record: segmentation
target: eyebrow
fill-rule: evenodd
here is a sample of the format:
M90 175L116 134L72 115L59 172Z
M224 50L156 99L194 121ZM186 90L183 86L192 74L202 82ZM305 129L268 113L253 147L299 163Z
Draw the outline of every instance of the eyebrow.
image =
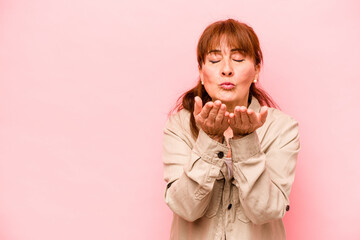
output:
M208 54L213 53L221 53L221 50L217 49L212 49L214 50L210 50L208 53ZM231 52L240 52L240 53L244 51L240 48L234 48L236 49L231 49Z
M213 53L221 53L221 50L215 49L214 50L210 50L208 53L208 54Z
M240 53L244 51L240 48L234 48L236 49L231 49L231 52L240 52Z

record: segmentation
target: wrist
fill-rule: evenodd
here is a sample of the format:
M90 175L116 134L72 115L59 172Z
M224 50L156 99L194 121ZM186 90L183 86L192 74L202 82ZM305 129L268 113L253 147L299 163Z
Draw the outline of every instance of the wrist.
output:
M223 143L224 138L223 134L222 136L214 135L208 135L209 137L216 141L220 143Z
M240 139L250 134L234 134L232 138L232 139L237 140L235 139Z

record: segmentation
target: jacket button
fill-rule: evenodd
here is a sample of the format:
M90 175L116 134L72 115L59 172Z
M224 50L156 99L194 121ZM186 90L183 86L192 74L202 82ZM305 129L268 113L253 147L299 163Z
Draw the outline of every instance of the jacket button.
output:
M217 153L219 154L217 154L220 159L223 158L224 154L221 150L220 152Z
M290 210L290 206L288 204L286 207L286 211L289 211Z
M231 202L228 206L228 210L230 210L232 206Z

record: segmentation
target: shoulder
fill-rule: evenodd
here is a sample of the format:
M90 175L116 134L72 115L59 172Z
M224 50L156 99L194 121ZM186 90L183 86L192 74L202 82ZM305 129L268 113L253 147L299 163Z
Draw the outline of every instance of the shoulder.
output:
M292 124L296 122L296 121L294 118L278 109L270 107L268 107L268 115L265 124L271 124L276 123L280 125L283 124ZM253 96L251 100L251 102L249 108L253 109L256 112L260 112L261 108L262 107L257 99Z
M164 128L164 133L167 134L175 135L179 137L183 140L187 142L189 144L193 142L194 141L193 136L191 132L190 125L190 120L191 114L188 110L184 109L181 110L169 116Z
M165 128L181 128L185 126L185 125L189 125L191 114L188 110L184 109L170 115L166 123Z
M299 123L291 116L285 113L278 109L274 108L268 108L268 116L266 121L269 123L276 123L276 125L284 125L282 126L297 124Z
M299 135L298 122L291 116L285 113L278 109L272 108L268 108L268 115L266 121L260 130L264 143L269 143L274 141L282 145L283 145L291 141L299 141Z

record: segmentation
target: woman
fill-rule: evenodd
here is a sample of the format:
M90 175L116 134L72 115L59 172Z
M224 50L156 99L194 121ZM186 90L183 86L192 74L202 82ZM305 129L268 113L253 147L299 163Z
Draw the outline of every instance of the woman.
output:
M277 109L267 94L256 86L262 61L262 54L257 36L251 27L232 19L227 20L215 22L206 28L199 40L197 51L200 78L198 84L180 98L176 114L171 115L164 129L163 150L164 176L167 186L164 197L167 204L174 213L170 239L191 239L196 240L229 239L286 239L282 219L286 211L289 211L289 196L295 173L296 160L300 147L299 143L298 124L294 119Z

